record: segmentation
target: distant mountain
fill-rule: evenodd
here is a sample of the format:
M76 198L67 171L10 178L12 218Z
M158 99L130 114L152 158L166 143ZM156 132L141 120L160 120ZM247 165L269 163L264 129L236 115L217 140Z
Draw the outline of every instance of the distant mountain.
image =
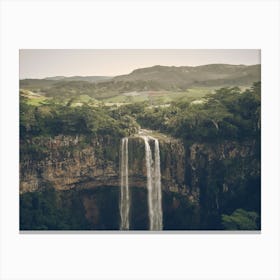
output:
M42 79L24 79L20 80L20 88L23 88L33 90L38 90L45 91L45 89L48 89L54 85L61 82L71 82L75 81L80 82L84 82L95 83L99 82L108 81L112 79L112 77L104 76L74 76L70 77L60 76L55 76L53 77L49 77Z
M50 80L57 81L62 80L66 78L65 76L55 76L53 77L47 77L43 79L46 80Z
M163 66L157 65L152 67L137 69L127 75L122 75L114 78L115 81L153 81L162 84L165 89L175 87L184 89L193 86L250 86L253 82L261 80L261 65L249 65L251 66L241 65L215 64L208 64L210 65L205 65L193 67L187 66L178 67L172 66Z
M103 81L112 79L112 77L106 76L73 76L69 77L61 76L56 76L52 77L48 77L44 79L46 80L63 81L79 81L96 82Z
M24 80L20 80L20 88L32 90L42 90L50 87L59 81L55 80L39 79L22 79Z
M253 65L249 66L243 65L213 64L193 67L187 66L177 67L171 66L156 66L134 70L130 74L113 77L95 76L80 76L66 77L62 76L50 77L43 79L26 79L20 81L20 88L29 90L52 97L56 96L65 97L71 97L85 94L93 98L102 99L116 96L120 94L135 91L139 92L148 91L167 91L176 92L185 91L191 88L206 87L214 87L251 86L253 83L261 80L261 65Z

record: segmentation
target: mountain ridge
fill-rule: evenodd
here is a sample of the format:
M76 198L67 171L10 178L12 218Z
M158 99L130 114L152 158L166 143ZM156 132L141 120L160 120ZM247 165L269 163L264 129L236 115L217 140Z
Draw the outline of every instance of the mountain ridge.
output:
M98 80L119 78L124 77L140 72L145 71L149 69L184 69L182 70L208 68L214 67L235 68L235 69L242 68L259 67L262 65L260 64L247 65L243 64L230 64L216 63L212 63L214 64L209 64L193 66L176 66L156 65L148 67L137 68L131 71L130 73L126 74L118 75L114 76L94 75L89 75L81 76L83 75L65 76L51 76L43 78L28 78L20 79L21 81L28 80L48 80L52 81L67 80L71 81L71 80L75 81L76 80L87 80L85 81L94 80Z
M156 65L151 67L135 69L131 73L114 77L114 80L119 81L134 81L138 80L147 81L154 81L162 83L165 85L171 84L175 84L180 87L187 87L192 85L201 83L207 86L208 82L211 86L216 83L212 81L217 81L218 86L222 85L224 80L225 84L233 84L229 81L233 80L238 86L238 79L242 79L242 85L247 85L252 84L252 82L260 80L260 75L261 65L259 64L246 66L248 65L217 64L205 64L207 65L193 66L181 66L177 67L173 66L166 66Z
M80 81L95 82L108 80L114 78L110 76L54 76L52 77L48 77L44 78L45 80L58 81Z
M48 77L44 79L28 79L20 80L20 88L30 90L37 92L41 92L51 97L57 96L66 97L75 96L85 94L98 99L108 98L128 92L159 91L184 92L192 88L197 88L202 87L207 88L236 87L250 87L253 83L261 80L261 64L251 65L211 64L196 66L167 66L157 65L150 67L135 69L130 74L116 76L110 78L106 76L78 76L66 77L62 76Z

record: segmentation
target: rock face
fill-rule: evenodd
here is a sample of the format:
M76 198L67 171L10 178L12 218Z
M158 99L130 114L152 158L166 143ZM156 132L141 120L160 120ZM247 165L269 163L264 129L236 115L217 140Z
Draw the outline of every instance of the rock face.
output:
M180 140L169 137L164 139L160 138L159 141L160 152L161 174L161 178L162 188L164 191L175 192L183 194L186 194L187 190L186 190L184 174L185 160L185 151L183 143ZM138 187L146 188L146 174L145 151L144 142L142 138L136 137L130 137L129 140L129 179L130 185ZM151 143L152 154L154 155L154 145Z
M253 198L240 203L240 207L244 208L252 200L255 205L260 203L260 154L260 150L257 143L250 141L241 143L230 141L224 141L220 143L199 143L183 144L180 140L169 137L159 138L161 165L161 173L162 191L169 193L174 193L184 196L189 202L199 207L200 221L206 225L211 218L209 213L213 213L217 216L230 206L242 192L243 197L248 190L248 195L254 194ZM109 137L101 137L88 139L84 136L59 136L52 138L37 138L21 144L20 181L20 193L31 192L42 189L46 186L51 185L57 190L88 190L100 187L120 187L119 169L120 165L119 153L120 149L120 140ZM139 137L130 137L128 142L129 158L129 186L136 188L146 189L147 180L146 173L144 141ZM152 154L155 145L151 145Z
M20 175L20 193L34 191L38 190L48 183L52 184L57 190L66 190L75 188L80 189L89 189L102 186L120 186L119 171L119 157L120 139L105 138L99 137L100 138L87 139L83 136L61 136L63 135L52 138L35 138L27 143L22 143L21 150ZM186 188L184 182L185 150L182 142L175 139L168 138L160 140L161 164L162 184L163 190L182 193L186 193ZM141 138L131 137L129 140L129 184L135 187L146 187L146 174L144 142ZM33 147L31 150L27 147Z
M250 141L240 143L231 141L223 141L222 143L208 144L194 143L189 146L186 154L185 177L185 182L189 189L189 200L198 201L200 216L200 225L201 229L215 229L213 225L219 223L220 215L226 211L230 213L239 208L245 209L255 207L258 205L256 210L260 211L260 190L261 186L260 175L261 170L260 161L260 147L258 142Z
M36 151L32 150L30 154L25 151L21 157L20 170L20 193L37 190L46 183L50 183L58 190L65 190L74 188L79 186L92 187L102 185L118 185L118 147L115 149L115 143L109 138L103 138L85 139L85 137L57 136L57 137L45 139L41 138L22 145L26 146L31 145L31 147L36 147Z
M260 176L260 160L256 153L260 153L256 142L247 142L239 143L231 141L225 141L218 144L209 144L195 143L189 146L186 156L186 164L185 168L186 176L186 183L190 188L193 193L199 195L201 188L201 184L206 185L212 182L220 182L223 186L223 192L227 192L229 190L229 186L236 178L249 176L253 176L257 177Z
M243 142L224 141L219 143L183 143L179 140L171 137L158 137L160 149L161 179L163 194L163 207L165 228L178 229L218 229L214 225L220 225L220 215L226 211L230 213L239 208L245 209L252 208L250 204L259 206L256 210L260 211L260 149L259 143L251 141ZM47 190L49 186L54 187L56 196L61 197L61 205L68 199L74 207L57 205L62 212L67 207L75 212L78 204L91 229L119 229L119 204L120 171L120 160L119 156L121 139L106 137L87 138L86 136L65 136L61 135L54 138L40 137L21 143L20 172L20 191L22 195L36 194L38 190ZM139 202L132 203L135 222L133 228L142 229L147 227L147 185L144 142L142 138L135 136L129 138L128 146L129 154L128 162L129 172L129 185L132 191L132 200ZM153 155L155 146L150 143Z

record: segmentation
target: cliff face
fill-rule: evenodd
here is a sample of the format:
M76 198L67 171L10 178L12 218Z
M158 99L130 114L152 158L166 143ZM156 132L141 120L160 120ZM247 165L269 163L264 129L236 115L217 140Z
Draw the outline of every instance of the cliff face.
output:
M240 143L231 141L225 141L219 144L203 144L195 143L189 146L187 150L185 172L186 184L190 190L191 194L189 198L199 202L200 214L200 225L202 229L213 228L212 224L218 224L221 213L231 213L238 208L247 209L253 209L260 213L260 192L261 184L260 180L261 176L260 172L261 168L260 163L260 145L255 141L249 141Z
M21 180L20 185L20 193L37 190L47 182L51 183L57 190L64 190L74 188L81 184L87 185L89 182L91 186L105 185L104 181L108 185L118 185L118 151L118 147L115 149L115 143L109 138L100 138L86 139L85 137L58 136L53 138L45 138L35 139L21 145L27 148L23 151L21 156L20 171ZM29 145L33 150L28 150Z
M189 146L186 156L186 183L194 193L199 194L202 184L206 185L217 182L223 185L223 192L231 191L230 186L237 179L251 176L260 177L260 159L257 155L260 151L257 143L249 141L241 143L225 141L219 144L207 144L195 143Z
M183 143L180 140L169 137L164 138L159 138L160 154L161 172L161 176L162 188L164 191L175 192L183 194L186 194L187 190L186 190L184 174L185 158L185 151ZM145 148L143 139L139 137L130 137L129 140L129 174L131 185L138 187L142 187L146 188L146 175ZM154 157L154 141L150 140L150 145L153 157Z
M260 212L260 153L259 144L253 141L243 142L224 141L220 143L199 143L183 144L180 140L169 137L159 137L161 165L161 177L163 193L163 199L164 223L167 229L215 229L215 224L220 225L220 218L222 213L232 213L236 208L249 209L259 205L256 211ZM34 138L21 144L20 181L20 193L24 196L38 196L44 199L48 193L48 186L52 186L56 190L47 203L54 203L58 212L64 212L63 216L70 217L78 214L76 221L83 221L82 229L118 229L119 223L119 212L118 208L120 180L119 176L120 162L120 140L112 137L101 137L88 139L84 136L61 136L51 138ZM130 137L128 142L129 156L129 184L131 188L132 200L140 203L132 203L134 222L133 228L138 229L146 228L148 224L147 215L147 185L144 141L139 137ZM22 217L28 217L36 212L33 208ZM152 140L149 145L154 155L154 145ZM36 190L46 190L46 194L42 194ZM61 228L55 224L49 227ZM79 228L74 222L73 229ZM23 209L30 204L23 204ZM81 211L76 214L77 208ZM70 212L64 213L65 209Z
M119 175L119 157L120 141L109 137L103 138L102 137L87 139L83 136L76 137L66 136L59 136L52 138L35 138L31 141L21 144L20 181L20 193L35 191L50 183L58 190L67 190L75 188L80 189L89 189L102 186L119 186L120 182ZM183 145L180 141L168 138L160 140L162 184L163 189L167 191L185 193L186 189L184 183L184 162L185 153ZM144 141L141 138L133 137L129 139L129 180L131 185L135 187L146 187L146 173ZM155 148L151 145L151 149Z
M49 182L58 190L66 190L74 188L81 189L87 189L102 186L119 186L119 167L120 139L106 138L102 137L87 139L83 136L59 136L52 138L37 138L21 144L20 181L20 193L38 190ZM199 200L200 192L212 184L220 185L224 193L231 191L230 187L237 178L249 176L260 176L260 162L256 162L256 143L246 143L224 142L219 144L193 143L185 148L181 141L173 138L159 139L160 147L161 166L162 186L163 190L187 195L193 201ZM131 186L146 188L146 169L144 140L138 137L130 137L129 142L129 179ZM151 148L153 153L154 146L151 142Z

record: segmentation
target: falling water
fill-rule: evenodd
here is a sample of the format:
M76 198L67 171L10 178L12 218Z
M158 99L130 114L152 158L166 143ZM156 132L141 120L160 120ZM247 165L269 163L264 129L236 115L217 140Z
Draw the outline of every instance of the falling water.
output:
M151 149L149 143L148 137L144 136L141 138L143 138L145 145L145 154L146 164L147 176L147 180L148 200L149 217L150 223L150 230L154 230L155 224L155 218L153 198L152 175L152 156Z
M162 230L163 227L162 222L162 204L161 185L161 180L160 161L160 155L159 142L156 138L155 141L155 164L154 171L155 177L154 181L155 187L155 211L156 213L155 230Z
M161 184L160 161L160 155L159 144L158 140L152 137L144 136L140 136L143 138L145 145L145 154L147 174L147 178L148 200L149 215L150 225L150 230L162 230L162 213ZM151 149L149 142L149 140L153 140L155 145L155 149L154 162L153 161Z
M121 224L120 229L123 230L128 230L129 228L129 216L130 198L129 194L128 173L128 138L126 137L122 139L121 144L121 193L120 206Z

